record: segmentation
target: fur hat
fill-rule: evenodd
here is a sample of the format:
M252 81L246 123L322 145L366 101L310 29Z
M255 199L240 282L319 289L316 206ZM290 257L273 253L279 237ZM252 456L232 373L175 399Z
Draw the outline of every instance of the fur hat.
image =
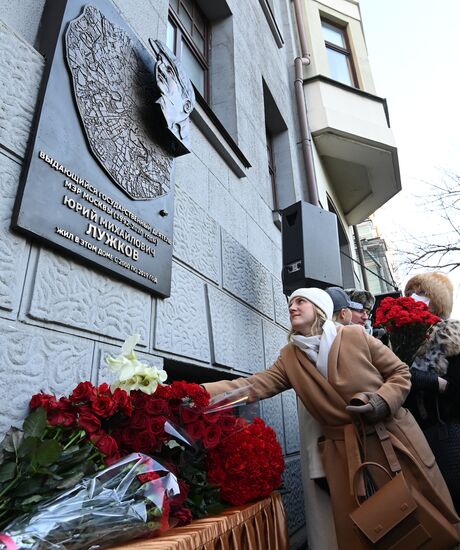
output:
M375 303L375 298L372 293L366 290L362 289L356 289L350 288L352 289L345 289L345 291L351 300L362 304L364 309L371 311Z
M453 306L453 285L449 278L444 274L440 272L429 272L420 274L414 276L407 281L404 292L406 296L410 296L414 293L419 293L421 290L429 299L429 310L434 314L446 320L451 314Z
M332 299L327 292L318 288L299 288L292 293L289 298L289 305L294 297L302 297L306 299L312 303L320 309L325 314L327 319L330 320L332 319L333 311L333 303Z

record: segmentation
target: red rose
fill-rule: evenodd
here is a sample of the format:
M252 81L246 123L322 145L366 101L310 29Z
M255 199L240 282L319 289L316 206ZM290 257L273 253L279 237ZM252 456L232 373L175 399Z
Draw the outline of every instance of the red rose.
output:
M134 429L126 429L124 430L118 430L112 434L117 440L121 446L131 451L135 449L135 445L137 433Z
M151 399L151 396L139 390L135 390L129 393L133 401L133 404L136 410L144 410L147 402Z
M145 401L145 410L147 414L154 415L163 415L168 414L169 410L169 406L167 400L160 398L156 398L153 396L148 396L151 398Z
M171 505L175 507L176 508L181 508L184 503L189 493L189 486L184 480L180 479L178 479L179 491L179 493L171 498Z
M117 403L113 399L113 398L108 395L101 395L95 399L92 404L92 409L95 414L99 416L104 418L108 418L116 412L117 408Z
M57 403L56 408L62 411L64 411L71 412L75 410L73 404L69 399L65 397L61 397Z
M221 413L219 412L211 412L203 414L203 418L207 423L212 424L219 422L221 417Z
M203 443L205 448L210 449L218 445L220 441L222 435L222 431L220 427L213 424L209 424L205 429L203 437Z
M149 430L150 426L151 418L146 415L145 412L136 410L131 418L129 422L130 427L136 430Z
M53 408L57 408L57 401L54 395L47 394L43 393L39 393L32 396L31 400L29 405L31 409L35 409L39 407L43 407L47 411Z
M162 513L160 521L160 531L163 531L169 528L169 524L170 504L170 500L166 493L165 492L164 496Z
M177 521L177 525L175 526L179 527L187 525L191 523L193 519L192 513L190 509L189 508L185 506L174 512L174 517Z
M191 407L183 406L180 411L182 420L186 424L188 424L192 422L196 422L201 416L201 410L199 410L193 407ZM203 416L206 421L206 416L209 416L207 415L203 415Z
M76 419L76 415L74 413L60 409L56 409L49 412L47 419L48 423L52 426L62 426L69 427L73 425Z
M142 452L148 454L155 451L158 443L154 435L148 432L144 431L138 431L131 437L131 450L138 452Z
M166 399L168 402L172 397L172 393L171 386L169 385L165 385L159 384L153 395L153 397Z
M91 434L99 431L101 424L99 418L94 415L90 412L84 411L80 411L78 419L78 425L89 434Z
M125 390L118 388L116 388L113 394L113 399L117 406L120 411L127 416L131 416L133 411L133 405L132 400L129 394Z
M113 464L122 458L122 454L119 452L117 452L112 455L106 457L104 461L105 465L108 466L112 465Z
M70 397L70 401L76 403L81 402L90 401L96 397L97 393L96 389L91 382L85 381L87 382L80 382L77 386L73 391Z
M190 436L195 440L199 439L203 436L204 430L204 424L202 421L199 421L186 425L186 429Z
M219 422L219 425L224 433L227 434L232 432L235 428L236 422L236 418L233 414L229 413L221 416L221 418Z
M100 452L107 456L112 456L118 452L118 447L117 443L114 438L107 434L103 433L93 434L90 438L91 442L98 448Z
M111 395L111 391L110 386L106 383L102 383L97 389L99 395Z
M153 471L142 474L140 474L137 476L140 482L143 484L160 478L159 474L156 472Z
M157 416L153 417L150 417L149 422L149 428L151 432L152 433L157 436L164 435L164 428L166 420L167 419L163 416Z

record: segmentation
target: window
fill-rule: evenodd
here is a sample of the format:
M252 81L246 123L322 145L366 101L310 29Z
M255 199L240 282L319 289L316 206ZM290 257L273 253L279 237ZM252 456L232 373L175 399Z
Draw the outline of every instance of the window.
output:
M332 78L338 81L351 86L357 86L356 77L346 31L346 29L328 21L322 20L322 26L326 49Z
M209 23L197 4L196 0L171 0L167 30L167 36L166 41L167 45L181 61L184 68L190 79L202 96L208 101L209 95L209 54L208 47Z
M268 128L266 128L266 145L267 149L268 171L271 182L273 205L272 210L276 211L279 209L277 197L276 180L276 170L274 158L273 139L271 134Z
M274 224L281 230L281 219L280 210L295 202L295 191L293 185L294 179L292 169L292 149L288 129L284 119L265 81L263 79L263 93L267 159L267 176L260 188L260 193L266 203L272 210Z

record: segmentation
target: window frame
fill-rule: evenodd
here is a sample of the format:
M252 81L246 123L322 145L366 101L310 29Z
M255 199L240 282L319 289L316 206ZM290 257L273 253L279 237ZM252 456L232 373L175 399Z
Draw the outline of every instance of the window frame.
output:
M357 74L352 53L351 46L347 30L347 25L338 23L325 17L321 17L321 25L326 52L329 49L343 55L347 61L349 69L351 84L354 88L359 88ZM338 45L328 41L324 35L324 29L323 24L328 25L337 31L339 31L344 40L345 47L338 46ZM335 79L333 79L347 86L348 84Z
M279 208L277 192L277 173L275 161L274 157L274 153L273 136L267 126L266 129L266 138L267 160L268 171L271 182L272 192L273 208L273 212L278 212Z
M196 21L195 12L197 11L204 23L204 54L198 48L189 32L180 19L173 6L169 2L168 21L175 29L174 53L180 61L182 57L182 40L189 47L194 57L203 70L204 78L204 98L208 103L210 100L210 64L209 55L210 49L209 45L210 29L210 22L198 5L196 0L190 0L193 6L193 12L191 15L184 2L178 0L179 9L184 9L192 21L192 29L199 29L195 22ZM195 91L201 92L194 85ZM201 33L197 30L201 37Z

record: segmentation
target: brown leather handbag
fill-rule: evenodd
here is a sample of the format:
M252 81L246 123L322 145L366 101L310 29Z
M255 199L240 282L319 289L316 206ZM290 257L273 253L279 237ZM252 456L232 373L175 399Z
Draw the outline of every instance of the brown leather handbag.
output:
M349 516L358 532L364 548L383 550L450 550L456 547L460 540L456 529L433 504L426 499L415 487L409 485L403 474L384 423L378 423L375 427L392 472L380 464L373 462L362 462L354 477L354 492L358 506ZM364 473L370 474L367 478L372 479L371 468L378 468L385 471L390 480L379 488L368 489L366 501L360 502L356 488L357 480Z

